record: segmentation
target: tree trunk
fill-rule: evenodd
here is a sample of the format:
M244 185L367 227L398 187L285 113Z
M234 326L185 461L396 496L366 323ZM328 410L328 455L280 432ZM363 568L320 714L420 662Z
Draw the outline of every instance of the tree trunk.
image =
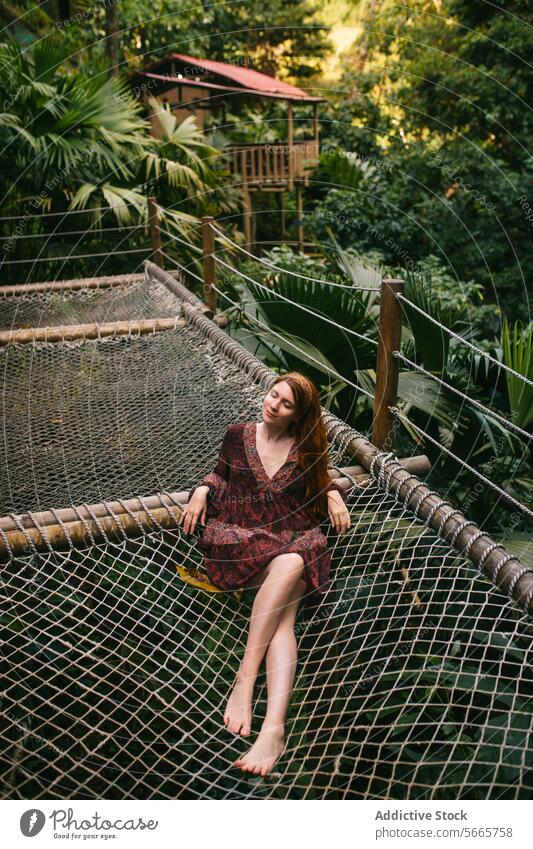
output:
M106 55L110 63L110 76L117 76L119 72L120 27L119 20L118 0L107 0L106 5L106 19L105 23L106 41Z

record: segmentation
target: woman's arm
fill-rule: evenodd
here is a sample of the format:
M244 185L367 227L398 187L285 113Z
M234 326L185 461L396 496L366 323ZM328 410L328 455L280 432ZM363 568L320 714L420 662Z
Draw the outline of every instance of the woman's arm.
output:
M337 487L332 480L326 489L328 497L328 512L331 523L338 533L346 531L350 526L351 522L349 512L347 508L347 497L344 491Z
M228 483L231 465L230 456L231 426L228 426L224 435L218 458L215 466L212 472L210 472L197 484L189 491L189 502L193 494L200 486L207 486L210 491L219 494L223 491Z
M205 523L207 515L207 498L211 491L215 492L220 496L228 484L231 465L231 458L230 443L232 430L229 425L224 436L215 469L209 473L197 484L190 490L187 504L182 513L179 521L183 524L183 530L185 534L194 533L197 521ZM192 497L199 490L197 498Z
M343 489L337 485L332 480L325 489L328 494L331 493L336 492L340 494L345 504L346 502L346 495Z

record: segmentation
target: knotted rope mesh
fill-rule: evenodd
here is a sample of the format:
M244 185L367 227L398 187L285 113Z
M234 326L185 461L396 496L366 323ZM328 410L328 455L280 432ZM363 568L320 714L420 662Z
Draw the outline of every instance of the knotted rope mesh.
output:
M113 286L94 287L93 280L88 279L86 287L67 289L50 288L46 291L32 291L30 286L24 294L4 294L0 286L0 322L3 329L52 326L133 319L160 318L179 314L179 302L164 285L155 280L149 281L144 274L118 275L110 279Z
M529 798L533 784L531 618L480 571L409 510L388 490L386 476L376 474L352 487L348 496L352 528L340 537L324 522L332 554L335 580L319 604L307 599L296 620L300 657L287 719L287 749L273 772L264 778L247 775L230 764L252 742L229 733L222 724L223 712L245 644L254 591L210 594L180 581L176 564L202 565L194 537L154 524L142 534L37 552L29 546L2 564L3 594L2 770L4 798L310 799L315 798ZM2 351L4 382L4 514L187 489L213 467L227 423L258 418L264 389L240 358L208 337L206 318L185 327L144 336L66 343L6 346ZM358 462L343 448L355 433L347 426L331 444L330 463L338 468ZM254 730L258 729L266 708L266 681L262 670L255 689Z

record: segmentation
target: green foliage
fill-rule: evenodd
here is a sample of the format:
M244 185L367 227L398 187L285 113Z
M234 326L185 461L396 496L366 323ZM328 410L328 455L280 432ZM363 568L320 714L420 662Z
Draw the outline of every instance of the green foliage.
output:
M337 274L327 270L325 264L282 247L266 253L264 258L281 270L265 271L265 266L250 261L237 266L237 274L226 274L222 282L225 290L239 305L226 311L232 321L232 332L245 346L276 368L302 370L314 380L337 413L348 415L359 393L342 379L343 374L355 383L355 370L368 368L374 361L376 347L358 336L376 338L376 319L369 308L374 298L373 293L359 293ZM330 286L282 272L293 272L320 280L328 280L337 285ZM353 333L339 331L340 326L349 328ZM257 319L263 325L258 328ZM294 305L283 299L290 299Z
M502 337L503 359L504 363L531 383L527 384L516 375L506 372L506 379L511 412L514 422L522 428L527 428L533 421L533 386L530 385L533 380L533 322L525 329L517 322L511 330L506 319L503 328Z
M143 223L147 217L147 195L157 195L166 227L185 235L197 221L194 214L234 210L237 200L229 185L223 150L208 143L192 116L178 126L173 115L152 100L153 120L159 126L160 138L153 137L139 101L132 96L126 83L105 73L92 76L83 71L74 72L65 67L67 46L52 36L24 50L13 40L0 45L0 80L5 91L11 92L0 120L0 178L6 210L16 222L3 224L3 234L7 239L7 280L21 273L9 262L35 256L36 246L41 259L72 254L98 252L91 243L102 228ZM40 212L92 209L103 209L102 214L78 216L74 227L68 216L55 222L54 232L43 247L22 237L49 231L49 224L34 219ZM125 234L118 239L105 237L110 256L104 271L126 271L123 264L113 267L113 246L124 249ZM82 228L88 231L83 250L70 248L68 232ZM143 232L139 230L128 243L127 249L149 248ZM51 264L51 272L41 265L29 273L56 275L58 266ZM71 268L90 275L95 269L83 262Z
M377 162L379 171L351 191L340 185L325 198L323 188L311 189L308 196L319 203L312 217L314 231L321 240L326 226L336 222L336 235L341 244L363 250L382 246L390 238L387 252L394 263L412 268L430 254L439 255L459 280L474 280L485 288L485 305L481 313L487 334L499 336L498 310L502 308L511 317L529 321L523 269L533 262L532 218L533 174L527 150L533 129L531 111L524 106L533 97L533 74L523 59L528 49L528 27L533 20L531 8L518 0L501 9L493 4L447 1L433 6L420 0L401 6L389 1L362 7L363 26L360 39L344 56L344 76L326 117L327 143Z
M404 295L413 305L402 301L402 307L415 341L415 348L425 369L443 374L447 366L451 337L446 331L438 326L435 322L450 330L457 332L465 328L464 306L445 304L436 297L431 285L431 278L423 273L406 271Z

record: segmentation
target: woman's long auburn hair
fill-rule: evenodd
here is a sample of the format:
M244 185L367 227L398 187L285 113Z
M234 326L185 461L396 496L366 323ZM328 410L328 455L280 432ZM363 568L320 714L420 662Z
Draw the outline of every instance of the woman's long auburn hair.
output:
M268 393L278 382L286 381L291 388L294 397L296 421L291 422L287 432L295 437L299 450L299 465L302 470L306 484L305 497L307 511L321 520L328 512L328 500L326 489L331 480L327 471L329 458L328 452L329 446L326 430L322 418L319 393L313 382L304 375L294 370L275 377L268 389Z

